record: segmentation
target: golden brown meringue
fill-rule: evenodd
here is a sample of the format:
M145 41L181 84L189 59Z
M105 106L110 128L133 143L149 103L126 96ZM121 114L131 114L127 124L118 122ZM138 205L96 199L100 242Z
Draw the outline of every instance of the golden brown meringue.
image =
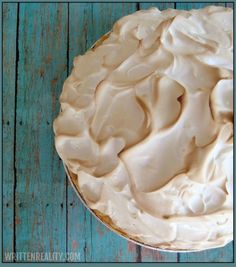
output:
M162 12L155 8L136 12L119 20L105 40L95 48L75 58L72 72L65 82L60 99L61 111L54 123L56 149L70 171L77 175L79 188L86 202L90 208L110 217L114 224L133 239L155 247L177 250L199 250L222 246L233 240L233 166L233 41L232 37L233 11L229 8L211 6L203 9L187 11L169 9Z

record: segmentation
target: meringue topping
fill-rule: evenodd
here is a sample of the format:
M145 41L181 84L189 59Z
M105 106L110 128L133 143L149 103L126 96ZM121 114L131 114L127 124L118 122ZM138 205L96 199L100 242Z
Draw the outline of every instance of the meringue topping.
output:
M203 9L187 11L170 9L161 12L156 8L138 11L117 21L112 30L99 44L74 60L74 68L64 84L60 99L62 110L54 122L55 142L58 153L71 172L77 175L77 180L80 192L90 208L110 217L113 223L130 237L147 245L170 250L199 250L223 246L233 239L233 29L233 9L217 6L210 6Z

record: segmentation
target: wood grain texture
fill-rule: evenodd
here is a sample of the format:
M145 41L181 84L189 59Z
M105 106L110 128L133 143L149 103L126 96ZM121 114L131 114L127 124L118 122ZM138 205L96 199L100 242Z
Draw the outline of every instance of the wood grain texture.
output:
M67 247L68 251L75 252L79 252L80 256L79 260L83 262L91 262L91 234L91 215L86 209L82 202L78 198L71 185L68 185L67 194L68 211L67 224L67 236L68 234ZM78 55L86 52L87 44L87 34L91 35L91 27L92 23L90 15L92 11L92 4L85 4L82 3L78 4L68 4L69 12L69 52L68 56L69 56L67 64L68 64L68 71L72 69L74 57Z
M130 262L134 261L138 258L136 246L133 244L120 237L108 229L90 214L79 200L73 189L69 185L68 190L68 251L79 251L81 256L79 261L86 262L110 262L123 261ZM71 70L73 63L73 58L78 55L82 54L94 44L97 39L98 39L112 28L112 26L117 19L136 10L136 4L124 3L115 4L101 3L92 4L80 3L69 3L69 12L70 16L69 25L69 69Z
M67 192L68 198L67 200L68 204L68 215L67 219L68 221L67 226L68 238L67 243L68 251L75 252L79 252L80 256L79 261L84 262L90 262L92 250L91 249L91 216L90 212L86 210L86 208L83 204L78 198L76 194L70 184L68 184ZM68 7L69 9L69 48L68 69L71 71L73 64L73 60L75 56L85 53L87 49L87 35L91 35L91 22L92 4L84 4L82 3L78 4L74 4L70 3Z
M3 125L2 123L3 131L3 155L5 155L3 158L3 204L2 202L3 208L3 250L5 253L14 251L14 182L15 178L14 171L14 150L15 128L15 78L16 54L17 32L17 10L18 4L14 3L4 3L3 6L3 90L2 94L3 100ZM3 260L6 260L3 254Z
M219 3L221 2L214 2L196 3L192 2L194 3L178 3L177 1L176 5L176 9L183 9L187 10L203 8L207 6L213 5L220 6L225 6L225 3L223 2Z
M13 3L3 4L3 136L4 140L3 145L4 156L3 161L4 170L3 175L3 252L17 251L28 252L76 252L80 254L79 262L229 262L233 261L233 242L222 248L195 253L165 253L144 248L127 241L109 230L93 217L80 201L68 182L61 162L55 150L52 123L59 111L59 98L64 80L71 70L74 57L85 52L94 42L111 29L114 22L122 16L134 12L137 8L144 9L155 6L162 10L168 8L186 9L199 8L214 3L166 3L36 3ZM232 2L226 5L232 8Z
M226 247L221 248L206 250L201 252L185 253L180 253L179 260L179 262L225 262L233 262L233 242L232 242L225 246Z
M52 132L52 122L59 110L58 96L61 90L61 86L67 74L67 4L50 4L20 3L19 16L19 37L18 41L19 49L16 113L16 182L16 222L16 251L43 252L66 251L66 194L65 185L66 179L62 164L54 148L54 138Z

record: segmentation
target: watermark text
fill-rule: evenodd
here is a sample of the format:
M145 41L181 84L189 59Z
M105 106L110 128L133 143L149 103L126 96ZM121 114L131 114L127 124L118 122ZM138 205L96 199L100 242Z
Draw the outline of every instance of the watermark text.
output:
M80 253L78 252L69 252L65 253L61 252L5 252L4 255L4 261L7 262L56 262L73 261L77 262L80 261Z

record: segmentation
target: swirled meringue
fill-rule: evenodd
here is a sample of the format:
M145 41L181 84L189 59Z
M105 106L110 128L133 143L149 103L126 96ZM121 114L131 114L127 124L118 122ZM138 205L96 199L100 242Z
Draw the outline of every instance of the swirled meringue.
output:
M83 55L75 58L72 72L65 82L60 99L61 111L54 123L56 149L71 172L77 175L77 182L83 197L90 208L110 217L113 223L130 237L145 244L160 248L174 250L199 250L222 246L233 239L233 65L233 39L232 35L233 19L233 11L229 8L210 6L203 9L187 11L169 9L162 12L155 8L136 12L119 20L105 39Z

